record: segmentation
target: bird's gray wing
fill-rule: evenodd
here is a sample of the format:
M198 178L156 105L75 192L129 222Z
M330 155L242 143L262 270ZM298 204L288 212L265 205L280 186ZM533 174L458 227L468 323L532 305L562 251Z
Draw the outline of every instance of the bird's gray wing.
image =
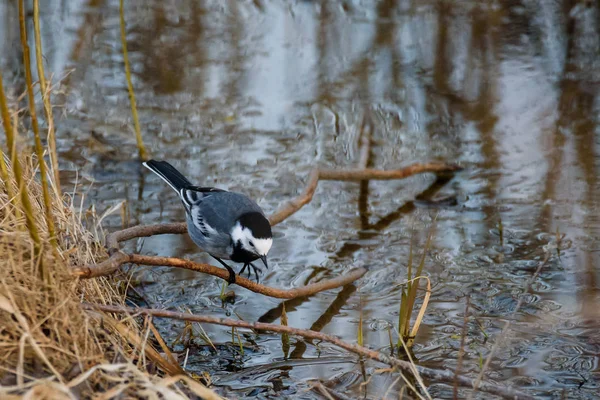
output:
M199 203L199 213L202 217L204 223L218 231L223 232L230 233L236 222L243 214L250 212L262 212L261 208L253 201L243 194L232 192L218 192L204 197Z
M183 201L188 215L188 224L192 224L195 232L191 232L194 237L205 243L207 247L213 248L213 253L217 249L224 249L231 246L231 240L230 233L238 218L245 213L250 212L263 212L258 205L244 195L237 193L222 191L217 191L195 192L189 190L181 195Z
M227 193L227 191L220 189L212 187L187 186L179 190L179 196L183 204L186 209L186 211L190 212L192 206L200 204L202 200L216 193Z
M219 218L219 214L224 214L228 210L215 210L214 207L210 207L211 204L218 203L218 198L216 202L210 200L213 196L221 197L227 192L219 189L194 187L188 187L180 191L180 197L186 209L189 219L200 233L205 236L214 235L223 232L230 232L223 225L225 221ZM207 222L207 218L211 218L211 222ZM211 214L217 213L218 214L211 217Z

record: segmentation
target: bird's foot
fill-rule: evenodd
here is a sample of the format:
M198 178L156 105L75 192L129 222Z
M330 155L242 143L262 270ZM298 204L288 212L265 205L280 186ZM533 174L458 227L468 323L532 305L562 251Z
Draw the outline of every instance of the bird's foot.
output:
M250 268L253 270L256 280L257 283L259 283L259 277L258 272L261 272L262 274L262 270L259 268L255 266L251 263L249 263L249 266L251 267L249 268L248 273L248 277L250 278Z
M262 272L262 270L251 263L245 263L239 274L241 276L246 269L248 269L247 272L247 276L249 280L251 277L251 272L255 272L254 273L256 280L256 282L259 283L259 277L258 272Z

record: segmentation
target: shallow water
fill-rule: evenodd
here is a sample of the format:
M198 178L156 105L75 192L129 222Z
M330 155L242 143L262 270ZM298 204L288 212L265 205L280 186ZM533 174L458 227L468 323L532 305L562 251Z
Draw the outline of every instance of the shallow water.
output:
M359 265L370 271L357 283L306 299L285 302L290 326L331 333L354 343L362 307L366 345L389 352L388 325L397 326L400 286L405 278L411 237L419 255L431 226L435 231L424 269L433 283L432 299L413 349L419 365L452 370L456 368L467 296L471 312L461 373L475 377L507 321L512 325L488 369L485 379L512 384L540 398L595 398L600 385L598 296L600 127L600 9L596 1L384 1L378 2L164 1L126 2L127 38L144 140L154 158L169 160L197 183L248 193L269 213L302 190L314 165L338 168L355 166L359 158L358 138L363 114L370 113L373 123L371 166L388 169L428 160L455 162L466 168L447 182L426 174L401 181L359 183L321 182L312 203L273 229L277 238L269 259L273 268L261 277L268 286L293 287L342 274ZM173 191L137 163L119 35L118 1L44 1L43 31L47 68L63 79L62 92L56 99L66 113L57 121L63 181L89 187L85 200L101 212L126 199L131 225L181 221L185 217ZM336 391L352 396L362 395L363 372L355 357L330 345L293 338L286 358L279 335L243 332L244 354L231 341L230 329L205 325L204 329L218 347L217 355L198 338L190 348L187 370L208 373L223 396L319 398L308 382L313 379L327 380ZM219 297L221 281L200 274L164 268L137 268L138 290L153 307L279 323L282 302L235 287L236 303L223 306ZM145 253L213 262L185 236L168 235L141 240L131 246ZM19 83L11 9L0 4L2 64ZM381 398L396 378L380 373L365 386L367 398ZM183 328L182 323L162 319L157 325L171 343ZM547 252L552 253L515 314L517 302ZM433 397L452 398L451 386L431 383L430 392ZM117 212L103 220L108 230L118 229L122 222ZM555 249L557 231L564 236L559 255ZM381 365L366 363L367 375ZM435 206L427 200L455 199ZM401 385L394 386L387 395L395 396Z

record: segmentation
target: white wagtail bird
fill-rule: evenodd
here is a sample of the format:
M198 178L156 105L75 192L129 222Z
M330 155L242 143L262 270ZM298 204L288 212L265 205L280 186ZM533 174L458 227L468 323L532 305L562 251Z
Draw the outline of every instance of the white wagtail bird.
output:
M210 187L203 187L195 186L168 162L151 160L142 164L159 176L177 192L185 208L188 232L193 242L222 264L229 272L229 283L235 283L235 271L221 259L227 259L237 263L244 263L240 275L248 268L248 277L250 277L250 268L254 273L258 283L258 271L262 271L251 263L260 258L268 269L267 255L272 245L272 235L270 223L259 206L252 200L243 194Z

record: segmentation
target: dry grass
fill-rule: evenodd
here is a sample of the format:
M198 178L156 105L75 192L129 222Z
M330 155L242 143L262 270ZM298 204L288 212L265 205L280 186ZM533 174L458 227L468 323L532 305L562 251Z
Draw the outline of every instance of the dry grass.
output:
M26 32L23 0L19 0L19 18L29 104L28 111L35 141L36 156L30 156L31 150L20 151L19 131L27 132L20 123L21 112L11 112L0 73L0 115L8 152L0 151L0 319L0 399L23 398L71 399L82 398L161 398L186 399L190 393L206 399L219 398L213 392L189 378L171 353L147 316L141 328L139 318L110 315L96 311L85 311L80 304L85 301L97 304L125 304L126 284L111 277L88 280L74 280L71 273L73 268L97 262L107 257L98 229L100 220L93 212L86 212L74 203L74 195L63 197L58 178L58 160L54 143L54 128L49 88L45 82L39 26L39 3L34 0L34 21L36 59L47 122L47 137L52 168L46 169L39 125L36 116L36 108ZM167 356L161 355L148 340L151 333Z
M24 213L15 213L15 207L8 196L7 187L13 194L18 192L10 162L6 159L10 180L0 182L0 261L0 398L88 398L103 393L102 398L113 398L119 396L143 398L162 396L174 398L187 398L186 393L204 393L203 397L214 397L213 393L198 383L188 382L185 388L180 382L181 377L166 378L149 374L147 370L161 370L173 375L185 373L163 357L147 342L148 332L141 329L133 318L86 312L81 307L82 301L106 304L123 304L125 297L123 286L111 278L102 278L90 280L72 280L68 268L94 262L107 256L96 237L84 228L84 219L96 217L77 207L68 195L64 200L53 197L53 210L58 236L59 254L50 251L42 201L41 187L35 177L38 163L34 156L20 157L23 174L31 200L35 220L44 244L43 261L52 275L51 283L44 281L36 271L33 242L28 232Z

